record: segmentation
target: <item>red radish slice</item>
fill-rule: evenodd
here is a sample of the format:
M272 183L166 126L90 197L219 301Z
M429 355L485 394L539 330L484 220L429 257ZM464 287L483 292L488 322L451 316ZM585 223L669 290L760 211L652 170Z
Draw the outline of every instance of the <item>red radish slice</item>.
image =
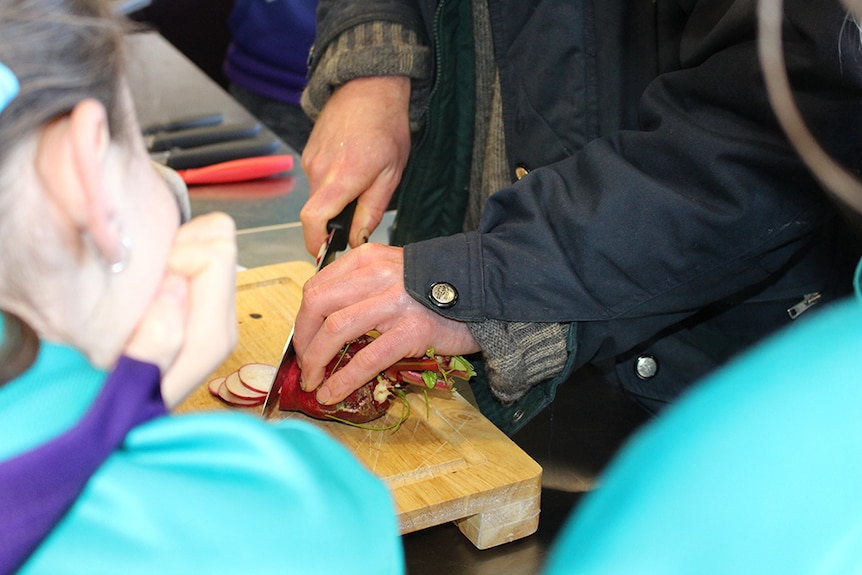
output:
M219 388L219 397L226 402L232 405L242 407L249 407L263 404L265 400L265 396L261 396L251 399L239 397L233 394L227 387L227 377Z
M263 395L265 396L266 394L251 389L243 385L238 375L238 371L234 371L225 378L224 385L231 394L239 398L246 399L258 399Z
M219 395L219 387L221 386L225 379L224 377L218 377L208 382L208 389L211 395L218 397Z
M242 384L248 388L259 393L267 394L271 388L276 371L276 367L271 365L260 363L250 363L244 365L239 368L238 373L239 378Z

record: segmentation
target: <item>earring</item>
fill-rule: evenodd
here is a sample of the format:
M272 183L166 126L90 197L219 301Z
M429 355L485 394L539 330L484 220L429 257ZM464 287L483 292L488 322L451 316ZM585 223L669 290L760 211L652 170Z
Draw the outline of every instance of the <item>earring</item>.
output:
M109 269L112 274L119 274L125 269L129 254L131 243L131 239L127 236L123 235L120 240L121 248L120 258L114 262L109 262Z

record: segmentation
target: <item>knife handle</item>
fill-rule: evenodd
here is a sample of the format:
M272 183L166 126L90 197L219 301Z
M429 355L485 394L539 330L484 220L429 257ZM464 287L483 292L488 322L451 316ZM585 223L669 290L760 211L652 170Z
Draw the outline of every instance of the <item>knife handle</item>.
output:
M349 233L358 199L354 199L344 208L340 214L330 220L327 224L327 231L333 234L330 244L331 251L341 251L345 250L349 242Z
M169 167L178 170L203 167L212 164L245 158L272 154L279 147L279 141L274 138L259 136L254 138L238 140L166 152L158 152L151 155L153 157L163 154L167 154L167 158L163 163Z
M253 137L261 131L261 125L255 121L246 123L228 124L192 128L159 133L147 136L150 152L158 152L178 148L187 148Z
M294 164L293 155L275 155L247 158L214 164L200 168L195 168L177 171L187 185L202 184L214 184L247 181L266 177L292 170Z
M150 124L142 129L142 134L147 135L154 134L158 132L165 132L207 126L213 126L219 124L223 121L223 115L217 111L212 113L198 114L174 118L168 120L164 122Z

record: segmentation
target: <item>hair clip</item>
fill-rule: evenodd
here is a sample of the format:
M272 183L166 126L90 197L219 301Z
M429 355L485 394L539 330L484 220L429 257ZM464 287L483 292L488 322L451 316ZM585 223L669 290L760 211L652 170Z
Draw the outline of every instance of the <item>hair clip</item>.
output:
M0 111L1 113L16 96L19 90L19 81L13 72L4 64L0 61Z

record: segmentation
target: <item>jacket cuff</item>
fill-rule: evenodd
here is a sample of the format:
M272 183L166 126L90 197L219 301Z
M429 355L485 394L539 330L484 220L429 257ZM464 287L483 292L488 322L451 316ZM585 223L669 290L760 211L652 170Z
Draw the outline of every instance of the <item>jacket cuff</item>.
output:
M328 45L302 94L301 107L315 121L336 88L355 78L375 76L405 76L411 78L410 126L415 133L421 124L424 105L430 92L431 61L430 48L420 43L416 32L393 22L381 21L357 25L345 31Z
M489 386L494 395L502 402L509 403L519 400L536 384L554 377L562 372L567 362L567 340L570 324L487 321L468 323L469 329L482 349Z

